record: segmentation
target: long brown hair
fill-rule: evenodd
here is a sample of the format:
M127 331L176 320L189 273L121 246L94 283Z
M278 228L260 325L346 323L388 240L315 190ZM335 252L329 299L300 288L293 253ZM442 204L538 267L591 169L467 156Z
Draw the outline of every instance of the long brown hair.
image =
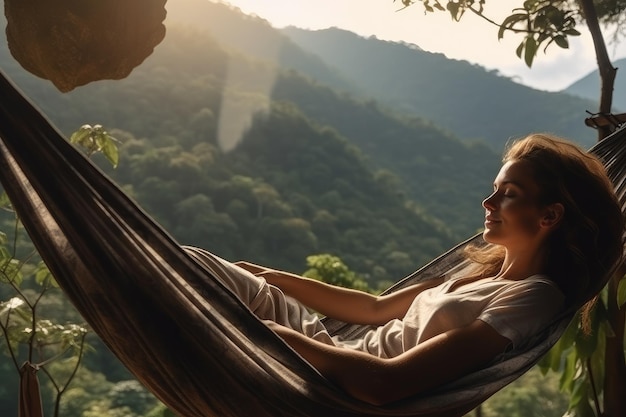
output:
M564 139L548 134L533 134L512 143L505 152L503 162L521 160L530 162L533 178L540 187L539 205L561 203L565 210L559 226L548 237L548 254L545 272L559 287L565 295L567 305L572 308L578 308L586 304L584 311L586 315L597 295L606 284L622 257L623 251L624 218L612 185L600 160L576 145ZM468 250L468 257L480 265L480 272L484 275L498 273L503 261L504 249L497 245L482 249Z

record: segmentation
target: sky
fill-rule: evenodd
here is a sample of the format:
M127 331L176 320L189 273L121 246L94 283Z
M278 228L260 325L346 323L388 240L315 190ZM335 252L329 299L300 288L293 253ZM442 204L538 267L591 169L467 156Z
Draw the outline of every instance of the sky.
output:
M345 29L365 37L375 36L379 39L412 43L427 51L441 53L452 59L465 60L482 66L489 70L496 70L520 83L540 90L560 91L597 68L592 40L585 27L580 27L581 36L570 39L570 48L565 50L552 44L545 53L541 49L530 70L514 52L523 37L507 32L502 40L497 39L498 28L469 12L458 22L453 21L447 12L430 13L426 16L421 2L403 10L400 0L310 0L230 0L225 2L239 8L245 13L261 17L277 28L292 26L314 30L335 27ZM498 23L523 1L492 0L485 3L485 14ZM626 41L619 45L608 45L610 57L615 60L626 57Z

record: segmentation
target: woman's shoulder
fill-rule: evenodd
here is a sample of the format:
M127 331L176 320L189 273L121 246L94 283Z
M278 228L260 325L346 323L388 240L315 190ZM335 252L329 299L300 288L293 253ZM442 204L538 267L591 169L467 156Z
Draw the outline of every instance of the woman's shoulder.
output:
M560 290L556 282L547 275L543 274L534 274L524 279L517 281L513 281L519 285L529 287L547 287L552 288L560 292Z
M504 293L512 294L516 294L520 297L531 299L541 299L548 301L562 303L565 297L565 296L555 281L548 276L543 274L536 274L521 280L512 281L504 287Z

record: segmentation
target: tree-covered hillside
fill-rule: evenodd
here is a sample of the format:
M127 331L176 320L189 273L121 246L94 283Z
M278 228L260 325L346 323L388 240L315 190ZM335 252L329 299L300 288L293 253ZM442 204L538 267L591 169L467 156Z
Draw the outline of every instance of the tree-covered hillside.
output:
M84 122L99 122L108 127L127 131L136 136L149 138L155 144L158 137L183 143L193 137L217 135L219 144L236 141L250 121L249 115L257 111L266 111L270 100L288 101L295 104L306 117L318 124L332 127L362 151L374 170L384 169L399 177L402 188L418 210L436 220L458 240L475 232L481 225L480 201L488 191L491 179L497 169L499 154L479 145L465 145L428 122L415 117L411 119L398 117L371 101L359 101L344 93L334 91L292 71L282 71L268 63L260 63L234 53L228 54L206 32L194 29L184 30L179 26L171 24L165 41L146 62L127 79L117 83L101 82L83 87L62 97L49 85L24 75L15 67L16 79L24 78L23 87L64 132L68 133Z
M540 91L524 86L498 74L467 62L448 59L442 54L430 53L408 45L371 38L367 39L350 32L338 29L311 31L294 28L287 28L282 31L303 48L320 56L328 65L337 69L344 74L350 74L352 80L379 101L401 111L430 119L437 125L448 129L460 138L485 140L500 151L508 140L536 131L548 131L562 135L590 147L595 137L592 131L584 125L585 112L596 108L593 101L565 94Z
M312 120L332 127L362 150L376 168L388 170L399 176L408 194L426 212L442 220L457 238L465 238L481 227L482 208L479 203L489 190L492 177L499 166L500 149L493 151L479 143L463 147L448 127L434 124L420 112L404 114L374 100L354 86L353 74L344 73L341 77L317 56L303 50L281 32L274 29L264 20L244 15L236 9L204 0L184 0L169 6L168 21L188 25L208 31L220 43L242 53L262 60L273 68L287 68L286 74L261 76L248 71L247 76L242 75L243 69L238 66L238 78L271 80L271 95L273 99L293 102ZM398 79L395 88L403 88L403 79Z

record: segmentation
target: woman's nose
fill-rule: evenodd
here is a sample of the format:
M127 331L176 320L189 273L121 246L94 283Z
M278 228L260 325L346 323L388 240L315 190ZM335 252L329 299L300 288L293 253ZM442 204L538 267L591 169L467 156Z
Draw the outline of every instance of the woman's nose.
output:
M495 208L495 198L496 192L493 192L492 194L487 197L483 200L482 205L485 209L492 210Z

